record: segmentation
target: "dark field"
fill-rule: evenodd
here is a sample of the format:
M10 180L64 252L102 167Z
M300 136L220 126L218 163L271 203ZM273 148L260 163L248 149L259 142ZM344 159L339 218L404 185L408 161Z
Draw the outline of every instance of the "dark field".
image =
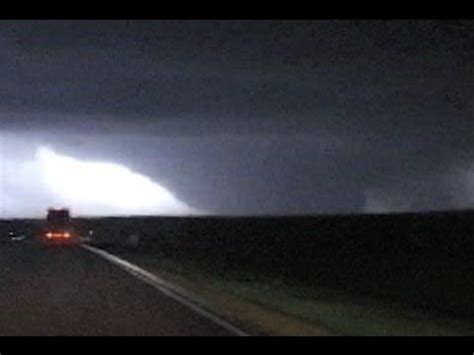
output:
M253 218L169 218L151 217L84 219L75 219L76 230L85 235L90 228L94 231L92 243L110 249L126 247L128 236L135 233L141 236L141 242L134 252L191 261L202 269L215 274L234 273L236 278L261 279L277 279L288 285L297 284L316 288L321 287L342 290L357 295L365 295L396 302L431 312L468 319L474 317L474 260L474 212L467 211L417 214L371 215L352 216ZM41 224L37 221L16 221L17 227L25 229L29 235L37 234ZM2 235L6 235L7 223L2 222Z

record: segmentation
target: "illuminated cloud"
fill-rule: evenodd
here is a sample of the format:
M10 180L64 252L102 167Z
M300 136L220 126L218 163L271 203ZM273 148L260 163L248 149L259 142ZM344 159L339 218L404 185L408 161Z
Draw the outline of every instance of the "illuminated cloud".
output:
M474 166L470 166L472 167L467 167L458 168L454 169L446 174L447 186L449 186L449 194L451 199L451 203L458 208L474 208Z
M59 154L49 148L39 147L36 152L34 160L20 162L13 159L3 159L1 172L3 178L2 187L2 206L1 212L4 217L15 216L37 216L47 208L53 206L60 207L67 206L77 215L177 215L198 213L174 197L171 193L148 177L132 171L124 166L115 163L82 161L71 157Z
M405 212L410 210L410 206L411 202L405 195L398 193L394 193L387 191L379 189L368 189L365 193L365 204L363 212L368 213L380 213L401 212Z

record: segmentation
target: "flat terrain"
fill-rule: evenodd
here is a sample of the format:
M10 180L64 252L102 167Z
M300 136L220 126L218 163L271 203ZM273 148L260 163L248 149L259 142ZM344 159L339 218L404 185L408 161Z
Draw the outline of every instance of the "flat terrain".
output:
M34 242L30 241L7 245L0 245L0 335L166 335L232 335L226 330L148 285L102 259L78 247L63 248L46 247Z
M473 335L474 329L474 211L441 211L409 214L279 217L171 217L149 216L89 218L75 218L72 223L79 236L91 235L90 244L133 262L157 275L192 289L199 295L214 301L222 300L232 314L244 315L242 324L255 323L257 329L266 334L305 334L322 333L360 335ZM107 300L101 311L106 312L111 303L131 304L121 296L129 293L138 298L136 307L144 304L145 293L139 290L152 287L144 284L136 287L126 285L140 283L133 279L123 283L118 281L132 278L100 259L81 250L42 250L39 246L19 244L10 250L1 244L0 249L0 278L8 277L1 266L16 265L15 290L2 279L2 302L15 314L15 298L34 287L39 288L34 292L45 293L44 287L70 294L75 282L80 284L78 294L88 303L80 307L97 307L97 293ZM43 220L0 220L0 235L6 238L10 229L33 237L41 232ZM158 334L189 334L181 328L190 324L174 320L184 318L182 311L171 316L162 328L159 320ZM140 244L130 244L130 235L139 236ZM153 299L164 297L156 290L152 290ZM49 276L69 280L60 282L48 279ZM292 327L279 326L288 323L288 318L293 318ZM62 317L69 317L68 312L57 312ZM87 273L86 281L76 276ZM94 329L91 333L104 334L102 330ZM179 323L179 331L169 325ZM68 295L76 304L82 301ZM79 318L85 314L78 307Z
M253 272L235 271L213 269L210 265L203 265L202 261L185 258L171 258L157 252L135 251L114 248L113 253L142 267L165 279L182 286L207 299L227 313L233 314L236 319L248 329L254 329L253 334L292 335L312 335L393 336L472 336L474 332L474 321L467 319L459 319L448 315L415 308L408 305L327 288L306 286L292 283L278 277L266 278Z

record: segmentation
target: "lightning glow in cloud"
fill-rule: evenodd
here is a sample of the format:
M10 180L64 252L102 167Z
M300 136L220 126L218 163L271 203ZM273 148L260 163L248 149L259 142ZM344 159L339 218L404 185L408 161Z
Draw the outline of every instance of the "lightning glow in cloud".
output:
M101 162L86 162L58 154L47 148L42 147L38 149L36 157L39 164L43 182L54 195L56 199L65 204L74 206L86 215L97 210L109 211L114 214L174 214L189 213L190 209L183 203L179 201L168 191L147 177L132 171L125 167L118 164Z
M49 148L39 147L33 159L19 161L16 157L3 156L0 171L2 178L0 189L1 217L37 217L42 216L48 207L70 207L74 215L180 215L193 214L198 212L177 199L167 190L149 178L131 170L119 164L104 162L89 162L59 154Z

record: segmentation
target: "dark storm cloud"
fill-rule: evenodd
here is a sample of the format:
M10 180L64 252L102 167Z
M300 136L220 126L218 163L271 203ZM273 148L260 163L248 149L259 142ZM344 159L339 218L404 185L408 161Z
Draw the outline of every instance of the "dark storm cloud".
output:
M473 86L471 65L473 58L474 23L470 21L158 21L49 22L0 22L0 129L10 132L35 132L64 152L85 159L102 159L123 163L154 178L192 206L219 213L302 213L343 211L451 208L472 203L461 196L471 192L470 173L474 159Z

